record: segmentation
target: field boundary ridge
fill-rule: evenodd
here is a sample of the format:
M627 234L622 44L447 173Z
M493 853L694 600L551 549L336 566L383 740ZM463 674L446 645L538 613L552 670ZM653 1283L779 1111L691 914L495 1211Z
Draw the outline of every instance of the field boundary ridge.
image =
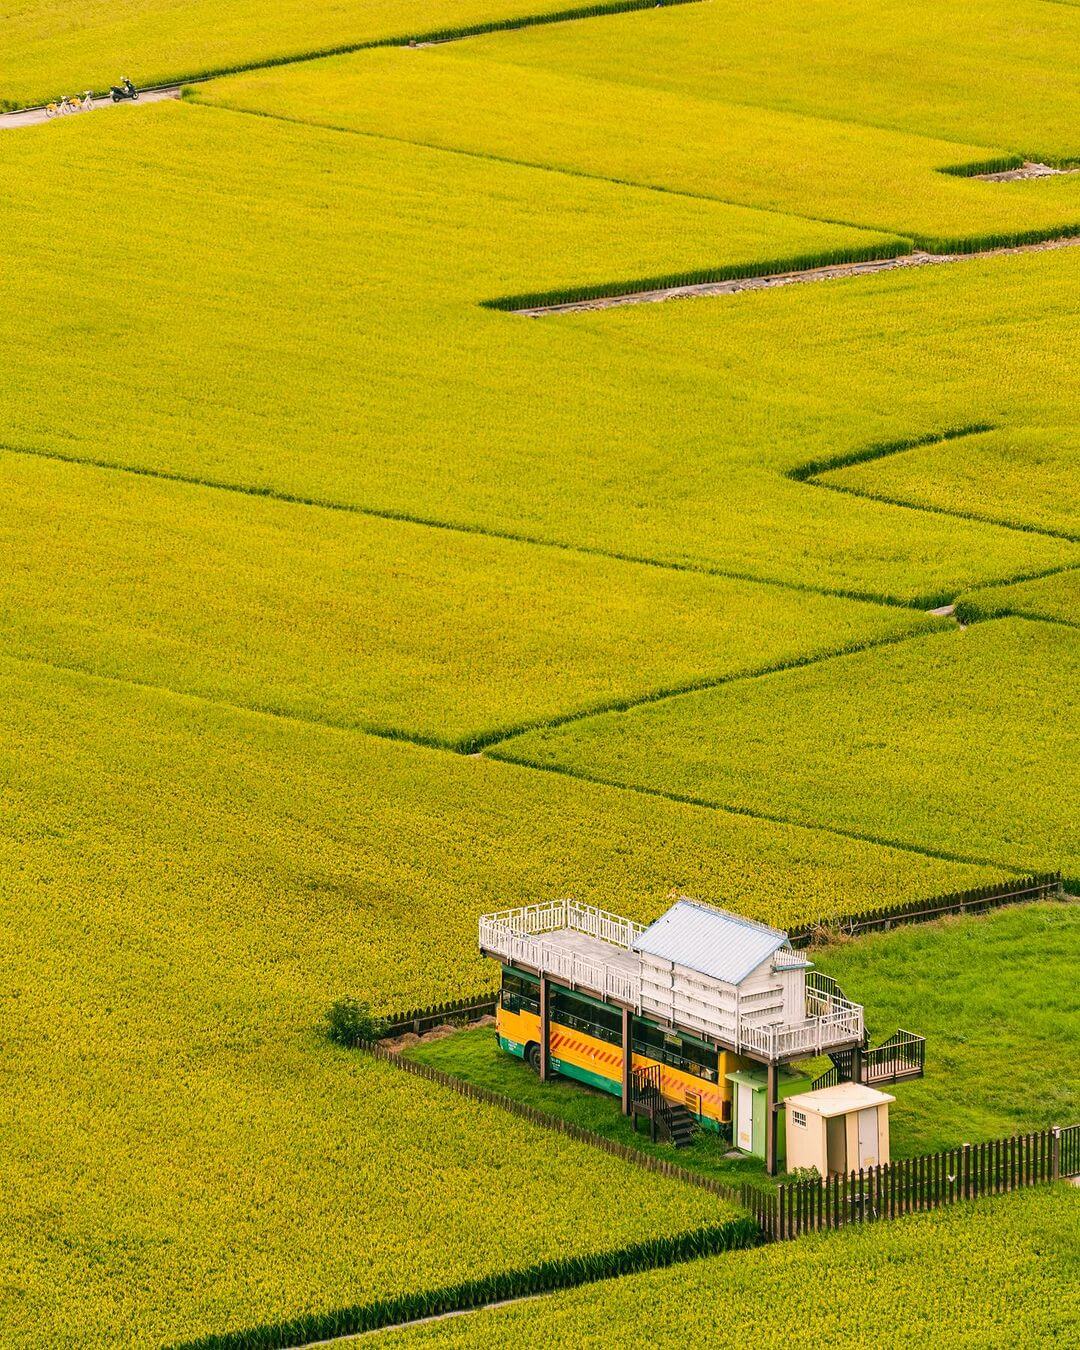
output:
M586 312L677 299L708 297L862 276L911 267L948 265L956 262L1051 250L1080 245L1080 224L1019 233L1013 242L982 246L979 240L951 241L965 246L940 253L917 247L912 239L903 240L894 254L870 246L780 263L761 262L720 267L682 276L596 284L586 287L498 298L479 302L484 307L534 319L553 314Z
M704 0L595 0L590 4L583 4L548 13L526 14L462 25L368 39L308 51L298 52L196 72L159 77L157 83L140 86L140 94L177 89L232 75L316 61L360 51L389 47L427 47L494 33L607 16L639 10L704 2ZM23 113L43 110L47 103L12 106L0 99L0 113ZM106 97L106 91L95 91L95 96Z

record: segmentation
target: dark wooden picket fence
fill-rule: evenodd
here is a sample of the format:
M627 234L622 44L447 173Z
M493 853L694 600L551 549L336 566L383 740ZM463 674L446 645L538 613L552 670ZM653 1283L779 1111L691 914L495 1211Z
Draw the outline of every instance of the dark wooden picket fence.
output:
M814 1179L781 1184L773 1197L754 1192L744 1199L766 1236L773 1240L791 1239L806 1233L893 1218L983 1196L1003 1194L1024 1187L1080 1175L1080 1123L925 1155L822 1180Z
M1063 890L1061 872L1029 876L965 891L910 902L906 904L864 911L854 915L823 918L791 930L788 938L794 947L800 948L835 935L853 936L876 930L887 930L898 924L931 921L951 914L980 912L1002 906L1060 897Z
M383 1026L383 1038L389 1038L410 1032L420 1035L436 1026L449 1022L474 1020L482 1016L494 1014L499 990L486 990L472 995L422 1008L393 1012L381 1019Z

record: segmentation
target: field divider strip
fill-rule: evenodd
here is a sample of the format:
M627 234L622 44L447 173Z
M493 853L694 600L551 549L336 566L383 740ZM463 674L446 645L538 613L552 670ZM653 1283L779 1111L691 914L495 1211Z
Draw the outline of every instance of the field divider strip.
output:
M581 708L546 719L538 719L509 729L492 732L489 736L475 738L469 748L472 752L485 751L516 737L533 731L557 729L574 723L614 713L628 712L638 708L691 696L733 683L739 683L816 665L879 648L912 641L936 633L953 632L953 626L944 624L940 627L928 625L906 632L858 641L819 653L807 653L764 666L714 677L705 677L676 686L657 689L637 696L611 700L591 707Z
M614 282L560 292L502 297L480 302L484 307L523 317L539 318L554 314L581 313L677 299L710 297L785 286L839 280L913 267L948 265L962 261L1053 250L1080 245L1080 226L1074 226L1070 235L1051 229L1037 240L962 252L931 253L921 249L887 255L881 252L862 258L792 267L784 271L752 272L744 268L739 275L719 275L725 269L717 269L715 279L660 282Z
M1070 542L1080 542L1080 534L1036 525L971 511L966 511L894 497L865 489L822 480L822 475L858 465L870 463L918 449L941 445L998 430L997 425L987 422L978 422L911 439L872 444L853 451L810 462L787 471L785 475L790 480L850 496L905 509L950 517ZM994 582L985 584L999 585L1008 583Z
M704 0L598 0L597 3L573 6L563 10L537 14L515 16L458 26L370 39L254 61L213 68L194 73L159 76L156 84L145 86L147 92L169 89L205 82L225 76L308 63L360 51L389 47L421 47L437 45L489 34L614 15L639 10L699 3ZM45 107L45 103L8 108L0 107L0 111L17 113L39 111Z
M1015 864L1005 863L998 859L955 853L817 821L811 821L623 780L609 778L582 770L509 753L505 748L495 747L485 753L486 757L539 771L558 774L598 786L634 792L684 805L721 812L729 815L836 836L893 850L958 864L998 869L1005 875L1020 875L1020 870Z
M1009 530L1074 543L1080 542L1080 534L1006 519L1006 518L925 503L920 503L884 494L810 478L804 481L813 486L840 494L885 505L998 527Z
M72 466L134 475L201 489L234 493L288 505L346 513L430 529L477 536L664 570L716 577L797 592L923 612L937 596L906 599L875 593L819 586L699 563L682 562L568 541L511 530L428 517L389 508L381 508L288 493L277 489L201 478L179 472L0 442L0 453L50 460Z
M136 689L170 698L221 708L249 716L267 717L344 735L363 735L464 758L471 757L469 752L453 748L449 743L335 723L299 714L236 703L226 699L123 676L104 674L78 665L13 651L0 649L0 660L6 659L111 685ZM1018 874L1017 867L994 860L955 855L897 841L876 838L833 826L813 824L634 784L604 779L600 777L503 753L478 752L481 757L531 770L556 773L598 786L655 797L705 810L711 810L797 828L812 833L826 833L876 844L898 851L972 865L997 868L1008 874Z

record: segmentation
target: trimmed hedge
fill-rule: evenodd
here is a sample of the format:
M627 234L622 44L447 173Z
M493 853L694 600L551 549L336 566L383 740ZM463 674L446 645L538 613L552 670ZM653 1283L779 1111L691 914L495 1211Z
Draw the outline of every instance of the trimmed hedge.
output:
M546 1293L759 1245L763 1239L756 1223L747 1217L665 1238L632 1244L617 1250L571 1258L560 1258L447 1287L301 1316L293 1320L209 1335L175 1345L172 1350L280 1350L338 1336L361 1333L447 1313L463 1311L511 1299Z

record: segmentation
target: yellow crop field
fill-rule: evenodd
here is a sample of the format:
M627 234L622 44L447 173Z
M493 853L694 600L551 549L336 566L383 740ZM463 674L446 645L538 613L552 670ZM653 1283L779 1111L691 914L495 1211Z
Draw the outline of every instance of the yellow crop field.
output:
M604 1344L643 1329L663 1342L716 1338L716 1309L754 1307L746 1332L918 1343L941 1308L925 1272L987 1270L976 1308L957 1272L955 1344L1052 1339L1070 1325L1064 1247L1076 1221L1067 1196L1046 1193L756 1253L716 1252L757 1240L743 1203L330 1040L326 1013L344 998L383 1014L492 990L499 973L476 949L481 913L565 897L648 922L685 894L785 929L1057 870L1076 883L1078 539L1074 417L1080 395L1080 7L1043 0L975 0L962 17L922 0L719 0L682 4L396 0L10 0L1 25L0 109L118 80L189 82L136 105L0 112L0 1038L6 1109L0 1121L0 1349L144 1346L281 1350L339 1330L590 1280L595 1288L405 1333L406 1338ZM1068 1038L1075 911L1063 900L952 926L925 925L815 951L881 1031L886 1018L928 1033L925 1082L897 1085L898 1152L1071 1111L1075 1097L1050 1081ZM1040 1106L1018 1110L1009 1075L987 1075L1002 1045ZM596 1280L671 1262L679 1268L606 1285ZM746 1158L724 1172L769 1183Z
M1080 158L1076 109L1080 93L1080 72L1074 59L1080 39L1080 5L1042 0L975 0L965 7L963 26L951 10L916 0L893 0L884 8L873 0L711 0L684 11L652 10L592 25L587 42L571 30L554 28L523 33L503 55L515 63L643 87L677 91L870 126L892 128L966 144L991 144L1021 155L1068 161Z
M497 747L494 753L611 782L661 790L693 800L840 827L861 836L983 861L1005 861L1080 876L1073 816L1077 789L1077 699L1080 643L1074 630L1055 624L1005 619L786 672L526 735Z
M1048 571L1078 556L1072 542L853 499L784 476L808 461L973 424L1059 424L1076 386L1080 249L982 261L788 291L531 321L481 308L482 301L510 294L608 289L630 281L786 266L785 260L905 247L868 232L202 107L157 105L31 129L0 141L0 156L14 193L0 208L9 255L19 259L0 318L0 388L7 413L0 444L130 466L667 562L905 602L944 603L970 585ZM141 205L118 237L110 199L126 192ZM138 275L137 304L116 303L117 276ZM598 251L598 231L617 212L621 230ZM80 219L79 232L51 228L65 212ZM883 332L882 300L895 317ZM1028 340L1011 339L1022 320Z
M353 990L390 1009L471 991L492 978L475 951L475 918L485 908L573 890L583 899L651 916L676 884L785 921L879 897L905 898L981 883L994 873L616 791L480 760L224 707L3 658L0 751L5 806L0 845L5 940L1 955L4 1043L19 1076L0 1130L6 1164L0 1344L152 1344L428 1287L714 1222L729 1212L713 1196L685 1190L327 1045L317 1027L332 999Z
M967 592L958 599L957 612L962 619L973 621L981 618L1010 614L1080 626L1080 569L1067 569L1042 577L1010 585L992 586Z
M549 65L515 65L522 35L512 34L427 50L380 50L224 79L192 91L201 102L579 173L909 236L919 246L939 253L1080 232L1080 174L1010 184L976 181L964 172L1011 167L1021 160L992 141L967 144L722 100L723 80L705 81L695 94L620 82L622 51L612 51L612 70L585 77L565 74L556 54ZM633 15L604 26L613 31L637 32ZM508 120L504 109L516 101L519 115ZM718 7L711 2L706 8L715 23Z
M121 0L104 6L89 0L12 0L4 13L4 45L0 54L0 106L19 106L88 85L100 89L126 74L141 84L160 83L257 64L294 59L314 53L496 28L576 10L600 13L627 7L626 0L577 5L569 0L414 0L406 7L389 0L278 0L270 7L245 0L186 0L181 6L168 0Z
M696 573L690 574L456 531L452 531L0 452L0 480L9 520L0 534L0 609L18 617L0 636L0 650L61 665L295 716L467 749L521 727L905 636L947 623L913 611ZM71 566L55 575L57 548L71 552Z
M825 1235L621 1280L511 1307L382 1335L378 1343L390 1350L453 1347L457 1350L542 1341L559 1350L606 1346L634 1338L647 1322L651 1335L666 1342L744 1331L780 1339L789 1334L792 1309L797 1307L801 1334L808 1345L860 1350L871 1344L889 1350L929 1342L949 1350L985 1350L986 1346L1054 1345L1068 1340L1078 1315L1076 1253L1080 1232L1080 1196L1062 1187L901 1219L891 1225ZM732 1304L718 1302L717 1289L722 1288ZM943 1316L942 1296L948 1290L948 1316Z

